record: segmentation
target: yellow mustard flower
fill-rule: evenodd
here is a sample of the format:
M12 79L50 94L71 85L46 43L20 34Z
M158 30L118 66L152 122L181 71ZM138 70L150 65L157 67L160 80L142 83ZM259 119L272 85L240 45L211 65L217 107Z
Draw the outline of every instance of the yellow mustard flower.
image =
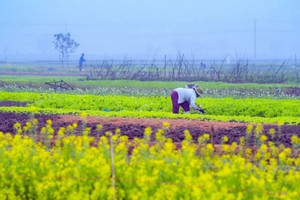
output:
M101 124L97 124L96 129L97 132L100 132L102 130L103 126Z
M52 120L50 119L49 118L46 122L47 124L52 126Z
M255 135L257 136L261 134L262 134L263 130L263 124L259 123L259 125L258 123L254 131Z
M268 139L266 135L261 135L260 140L262 142L264 142Z
M204 139L209 140L210 139L210 135L206 133L207 134L203 134Z
M270 134L273 135L275 134L275 129L273 128L272 127L269 131Z
M72 125L75 130L78 126L78 124L74 122Z
M163 123L163 128L168 130L170 127L170 123L166 121L164 122Z
M291 140L292 144L299 144L299 139L297 135L293 135L292 137L291 135Z
M249 134L251 134L253 130L253 126L254 125L251 124L247 125L246 133Z
M228 137L227 136L223 136L222 138L223 142L227 143L228 141Z

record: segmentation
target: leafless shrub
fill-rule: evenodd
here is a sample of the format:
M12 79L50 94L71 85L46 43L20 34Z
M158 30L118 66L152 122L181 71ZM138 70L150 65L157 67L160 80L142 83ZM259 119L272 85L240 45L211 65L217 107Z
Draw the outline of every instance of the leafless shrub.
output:
M196 60L194 58L188 59L179 50L176 59L167 59L166 54L161 61L154 56L151 62L145 61L139 62L125 58L121 61L107 60L103 60L100 64L90 65L85 68L85 79L92 80L110 80L121 79L126 80L157 81L186 81L190 82L195 81L217 81L237 83L244 83L248 82L259 83L282 83L288 80L294 80L300 82L299 78L300 66L295 66L291 71L287 70L288 62L285 60L278 64L277 60L273 60L269 66L265 64L255 63L250 64L248 59L237 58L234 63L226 63L226 56L222 61L215 60L210 62L207 67L207 62Z

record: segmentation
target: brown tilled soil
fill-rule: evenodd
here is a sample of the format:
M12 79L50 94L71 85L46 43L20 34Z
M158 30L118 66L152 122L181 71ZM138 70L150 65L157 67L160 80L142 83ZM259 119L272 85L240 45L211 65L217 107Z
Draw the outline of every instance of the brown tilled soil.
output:
M121 135L127 135L131 140L135 137L142 138L144 134L144 129L149 126L153 129L152 140L154 140L154 134L159 128L163 128L162 123L165 122L170 122L170 128L164 132L167 138L172 138L174 142L181 142L184 138L184 130L189 130L195 142L197 142L197 138L205 133L208 133L212 136L214 144L221 144L222 137L227 135L229 139L229 143L235 142L239 143L240 137L245 136L247 124L245 123L221 122L210 122L195 120L173 119L146 119L110 117L87 117L86 121L88 127L91 127L91 136L98 137L105 134L106 131L110 131L114 132L116 128L121 128ZM38 131L43 126L45 126L48 119L53 120L53 127L57 133L59 128L63 126L65 127L75 122L79 124L75 134L81 135L83 131L81 131L83 124L81 119L79 116L67 115L35 115L34 117L38 119L39 123ZM290 137L297 134L300 138L300 125L295 126L289 125L285 125L281 127L281 134L278 134L278 125L264 125L263 132L268 136L268 140L271 140L271 136L268 133L270 128L274 128L276 131L276 136L273 140L282 142L286 146L291 146ZM30 115L28 114L4 113L0 113L0 131L14 133L13 125L17 122L21 123L23 127L27 120L29 120ZM103 127L100 133L97 134L96 127L100 123ZM250 145L254 145L254 137L251 135Z
M29 103L27 102L10 101L0 101L0 106L8 107L12 106L17 107L24 107Z

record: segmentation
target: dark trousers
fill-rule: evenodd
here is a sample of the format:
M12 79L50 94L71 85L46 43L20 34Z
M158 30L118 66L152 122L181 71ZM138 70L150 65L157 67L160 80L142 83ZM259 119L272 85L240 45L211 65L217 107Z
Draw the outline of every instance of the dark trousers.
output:
M177 92L173 90L171 93L171 97L173 109L173 113L177 114L178 112L179 114L179 107L181 106L185 112L186 112L190 111L190 107L188 102L185 102L178 104L178 94Z

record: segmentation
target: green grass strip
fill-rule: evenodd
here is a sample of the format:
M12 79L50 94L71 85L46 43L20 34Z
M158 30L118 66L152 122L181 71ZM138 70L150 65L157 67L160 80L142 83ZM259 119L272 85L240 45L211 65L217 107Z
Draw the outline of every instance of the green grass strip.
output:
M168 82L162 81L146 81L124 80L81 80L85 78L82 76L22 76L2 75L0 78L1 82L12 83L18 83L27 84L31 83L40 84L44 84L44 82L51 82L55 80L58 81L63 80L74 86L88 86L95 87L99 86L104 87L122 87L145 88L167 88L171 89L172 88L183 87L187 84L193 83L204 89L244 89L267 90L275 87L279 88L290 87L298 87L298 84L265 84L247 83L243 83L235 84L237 83L214 82L205 82L201 81L197 82L186 82L172 81Z

